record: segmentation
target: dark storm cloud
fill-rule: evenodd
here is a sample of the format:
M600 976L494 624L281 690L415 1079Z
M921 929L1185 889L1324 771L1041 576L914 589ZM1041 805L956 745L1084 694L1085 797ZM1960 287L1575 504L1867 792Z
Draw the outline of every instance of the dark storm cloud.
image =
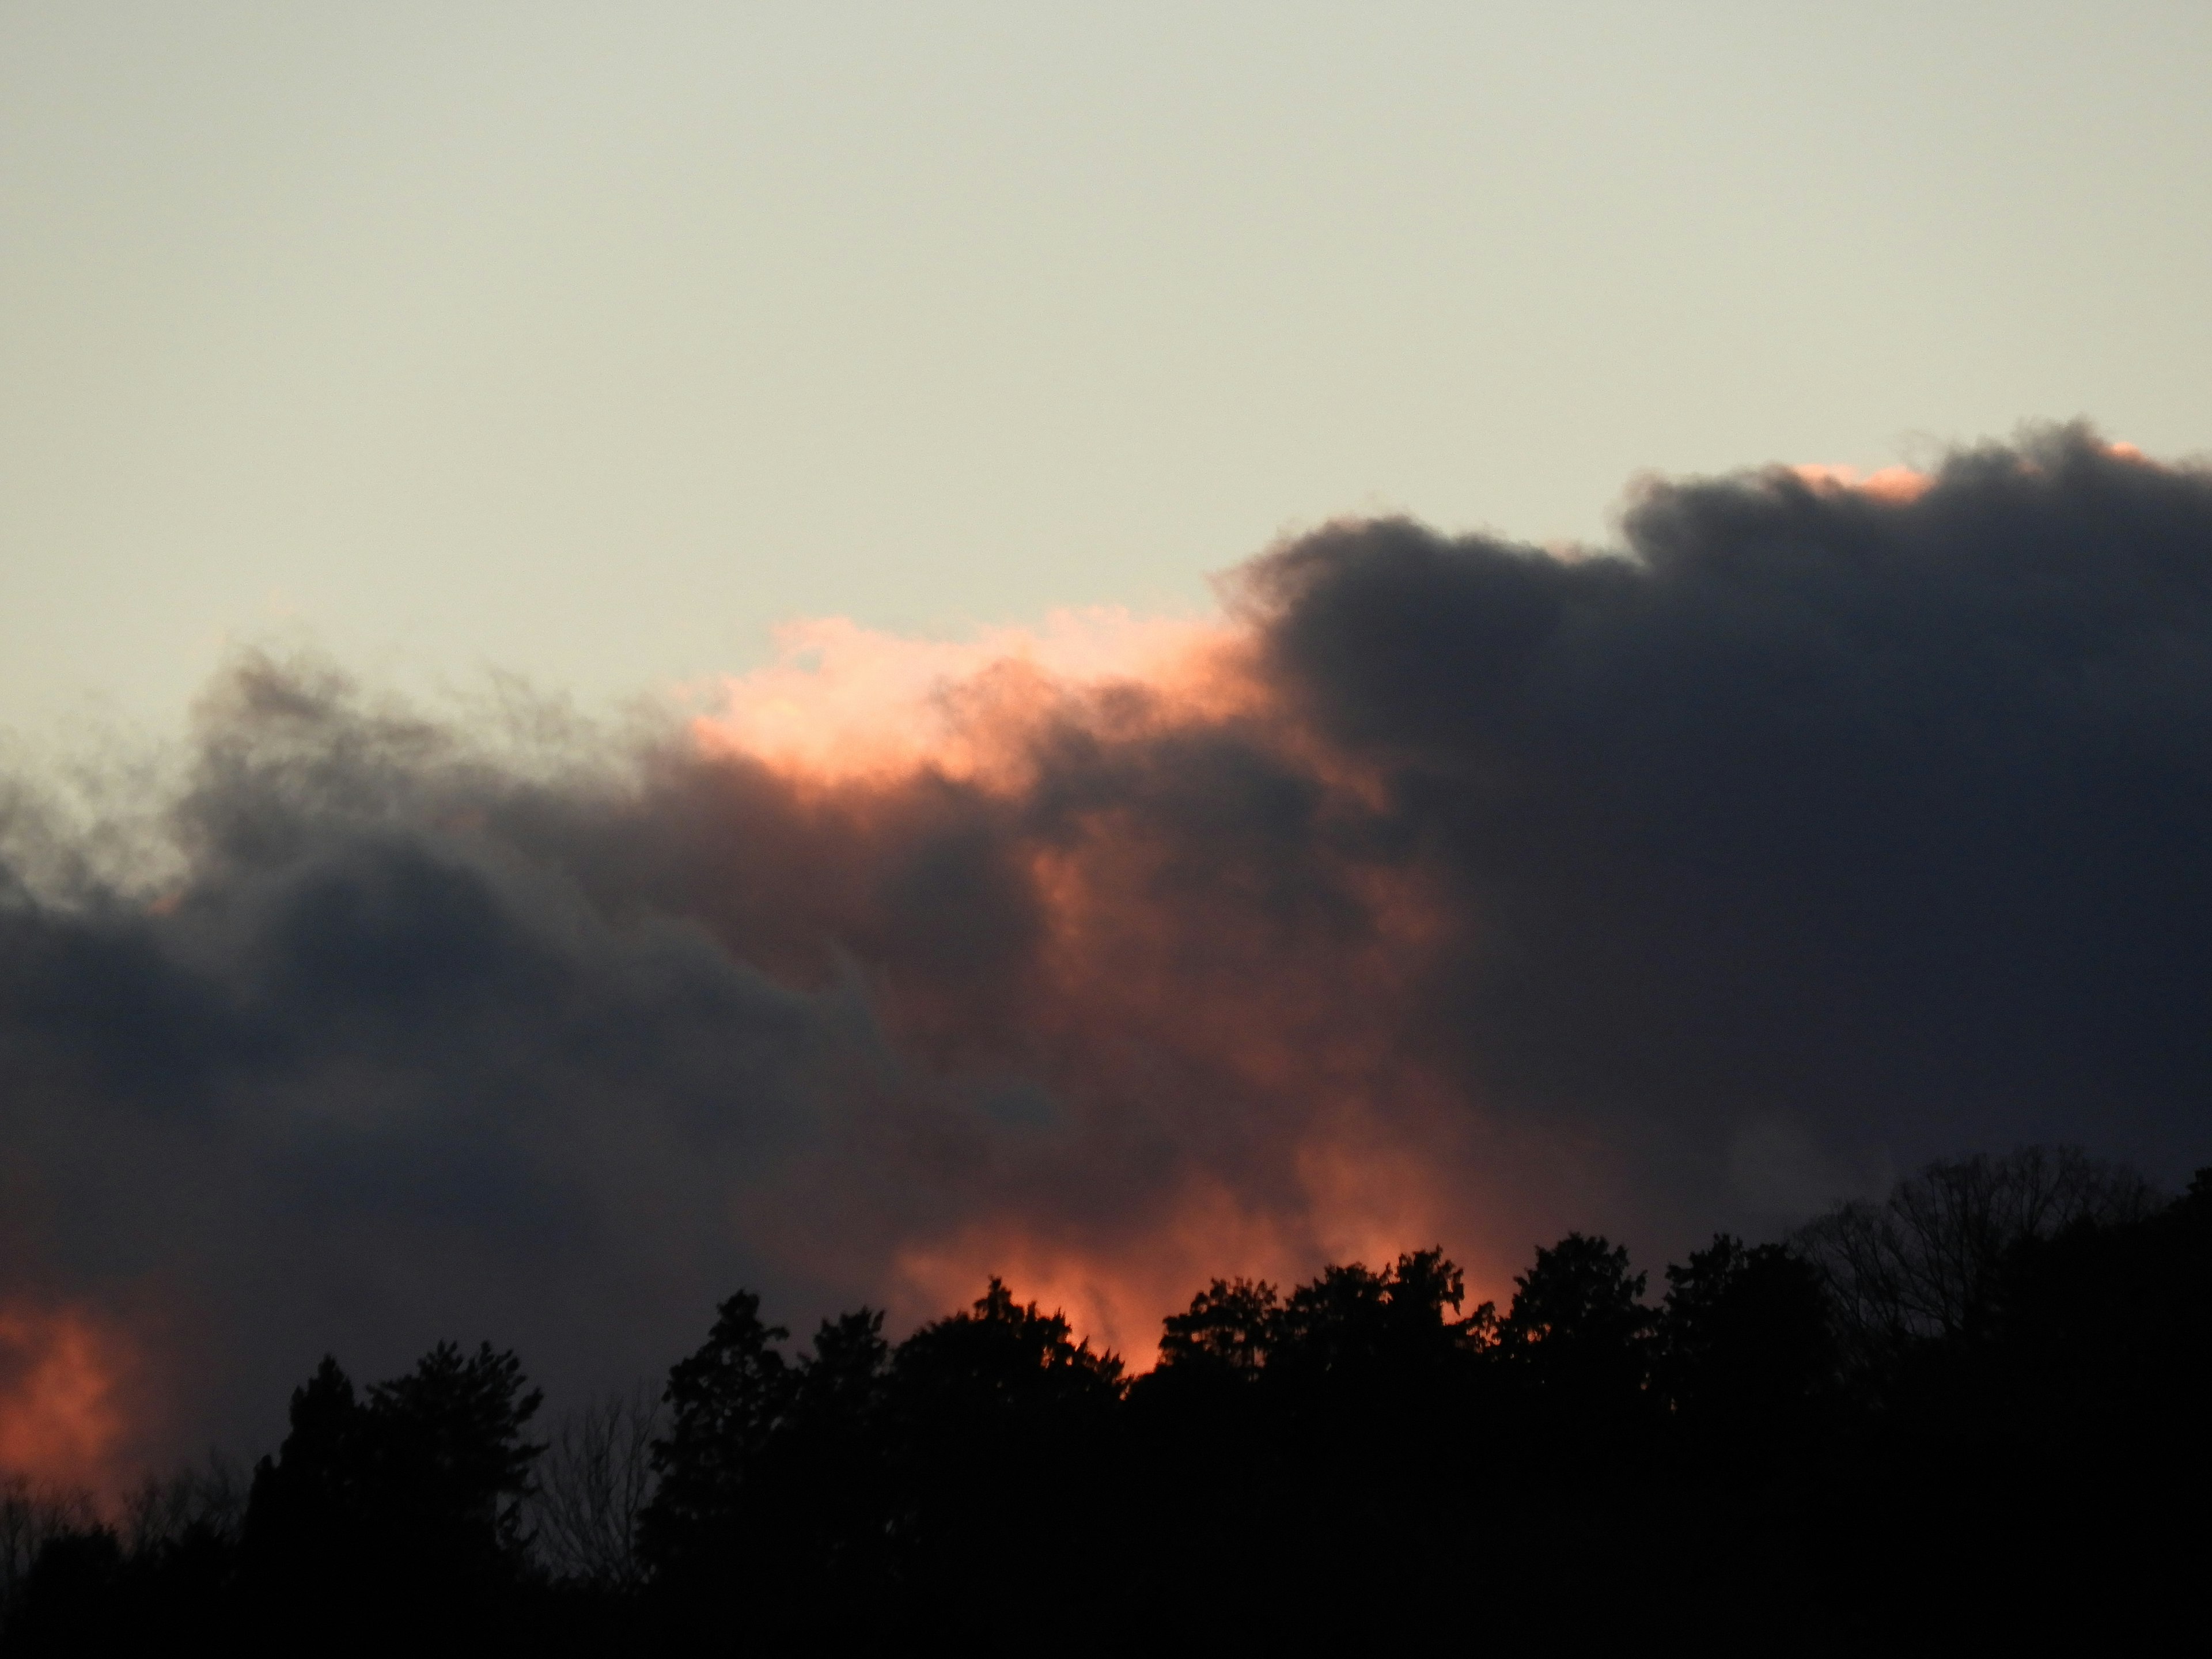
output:
M1953 459L1914 500L1817 486L1786 472L1649 492L1626 518L1627 558L1565 562L1480 540L1448 543L1408 524L1346 526L1310 539L1253 573L1280 683L1327 733L1384 769L1389 810L1449 871L1465 946L1435 985L1431 1024L1488 1097L1646 1119L1702 1137L1774 1111L1863 1158L2055 1136L2090 1139L2172 1173L2204 1154L2212 1030L2212 479L2142 464L2072 431Z
M2212 1002L2212 480L2062 434L1955 458L1917 495L1860 492L1780 472L1644 491L1620 555L1572 560L1394 522L1338 525L1245 568L1213 696L1156 675L1005 715L1024 759L1013 781L927 764L827 781L665 730L620 740L550 726L523 745L378 707L325 672L246 662L220 688L143 866L174 878L97 878L104 860L18 806L0 854L0 1305L82 1308L132 1336L148 1379L131 1407L143 1439L265 1438L287 1386L327 1346L374 1373L447 1334L514 1343L557 1389L628 1381L692 1345L714 1298L749 1282L793 1319L865 1296L948 1300L994 1266L1141 1322L1206 1271L1297 1269L1325 1252L1444 1240L1494 1280L1541 1237L1599 1224L1656 1251L1715 1225L1767 1228L1936 1152L2074 1139L2172 1179L2204 1155Z
M104 893L57 905L21 899L0 916L12 1285L70 1295L92 1286L135 1322L156 1316L173 1387L228 1406L240 1383L281 1401L283 1377L326 1346L389 1364L434 1328L533 1335L546 1363L573 1367L611 1318L634 1328L757 1268L716 1216L814 1132L820 1056L866 1044L866 1010L777 987L678 921L611 927L551 869L465 828L502 787L380 744L375 722L256 670L178 819L196 859L188 884L150 907Z

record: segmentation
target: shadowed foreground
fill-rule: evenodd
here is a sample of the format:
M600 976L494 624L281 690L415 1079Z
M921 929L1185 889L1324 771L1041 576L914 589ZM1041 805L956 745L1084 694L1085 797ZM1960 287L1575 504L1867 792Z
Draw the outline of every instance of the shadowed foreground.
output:
M2176 1201L2075 1152L2037 1150L1934 1164L1879 1204L1845 1205L1779 1245L1719 1238L1667 1273L1656 1303L1621 1248L1577 1234L1538 1253L1507 1308L1467 1305L1458 1270L1435 1250L1330 1269L1285 1294L1267 1283L1216 1281L1166 1323L1158 1368L1137 1379L1003 1285L892 1346L866 1309L828 1322L795 1353L750 1293L733 1294L660 1392L605 1401L533 1439L540 1401L513 1355L441 1345L407 1375L362 1390L330 1359L293 1395L289 1437L244 1483L216 1469L149 1486L118 1525L15 1489L0 1516L9 1651L62 1652L195 1639L253 1650L350 1651L478 1640L532 1651L703 1650L951 1637L981 1650L1118 1646L1164 1635L1241 1649L1441 1635L1469 1646L1674 1634L1729 1648L1886 1652L2080 1627L2108 1639L2185 1610L2201 1566L2206 1363L2212 1355L2212 1170Z

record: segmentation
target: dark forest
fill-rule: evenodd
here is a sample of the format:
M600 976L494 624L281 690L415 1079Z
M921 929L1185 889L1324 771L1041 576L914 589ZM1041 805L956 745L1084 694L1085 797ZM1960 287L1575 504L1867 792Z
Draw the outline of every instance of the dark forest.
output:
M715 1651L948 1638L981 1650L1106 1646L1167 1638L1241 1650L1419 1638L1524 1647L1658 1634L1733 1648L1887 1652L2081 1628L2110 1637L2194 1603L2212 1327L2212 1170L2177 1200L2069 1148L1936 1162L1878 1201L1845 1203L1778 1243L1718 1236L1652 1284L1618 1244L1576 1232L1535 1253L1506 1305L1469 1304L1459 1270L1437 1249L1331 1267L1297 1287L1217 1279L1165 1322L1158 1366L1137 1377L1005 1284L893 1344L869 1308L829 1320L797 1347L749 1291L732 1293L659 1388L591 1404L550 1427L517 1355L443 1343L404 1375L361 1388L332 1357L293 1393L283 1443L246 1475L219 1463L145 1485L118 1525L58 1495L16 1487L5 1502L6 1647L29 1655L191 1641L305 1653L471 1644L538 1651Z

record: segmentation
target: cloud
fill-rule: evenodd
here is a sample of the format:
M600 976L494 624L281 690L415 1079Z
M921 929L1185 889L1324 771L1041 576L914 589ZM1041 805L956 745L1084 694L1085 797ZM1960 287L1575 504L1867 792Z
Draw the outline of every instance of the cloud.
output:
M1332 525L1231 574L1220 617L1157 623L1096 612L947 647L814 623L761 674L694 690L691 714L616 734L576 729L531 708L441 720L380 703L323 667L243 660L210 696L187 765L144 823L69 823L16 787L0 854L0 1302L96 1332L160 1385L97 1456L273 1437L286 1389L325 1348L377 1375L446 1335L514 1344L559 1395L656 1371L696 1342L715 1297L750 1284L793 1323L866 1297L918 1320L1003 1272L1142 1360L1164 1313L1214 1272L1291 1273L1440 1240L1495 1294L1539 1240L1600 1226L1656 1256L1723 1224L1760 1232L1938 1152L2065 1138L2175 1178L2204 1155L2212 927L2212 479L2063 430L1954 456L1912 485L1784 469L1642 489L1615 548L1568 557L1395 520Z
M1955 456L1917 497L1838 491L1783 474L1653 490L1628 517L1626 559L1565 564L1489 544L1443 543L1409 526L1358 526L1311 540L1260 571L1281 680L1328 735L1388 764L1393 817L1448 869L1465 945L1438 988L1466 1075L1493 1099L1556 1099L1692 1132L1767 1106L1809 1114L1842 1139L1910 1150L2054 1134L2093 1135L2168 1168L2201 1143L2194 1097L2211 1041L2193 1015L2212 969L2212 877L2196 852L2212 822L2212 491L2203 473L2161 470L2065 431L2024 447Z
M71 1482L112 1474L112 1460L128 1426L122 1397L132 1380L132 1358L127 1337L100 1326L73 1309L50 1310L21 1300L0 1304L0 1469L38 1483Z

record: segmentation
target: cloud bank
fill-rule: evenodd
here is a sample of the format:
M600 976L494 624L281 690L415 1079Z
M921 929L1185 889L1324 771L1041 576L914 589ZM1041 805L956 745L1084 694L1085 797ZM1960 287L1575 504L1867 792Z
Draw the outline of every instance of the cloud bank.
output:
M1291 1273L1440 1240L1494 1294L1540 1240L1596 1226L1657 1254L1722 1226L1768 1232L1937 1152L2074 1139L2168 1180L2212 1159L2212 472L2155 464L2073 428L1954 456L1927 476L1790 469L1639 489L1618 548L1567 556L1389 520L1334 524L1232 573L1218 618L1169 623L1094 613L948 647L811 623L769 670L700 693L696 717L621 734L395 709L318 665L244 660L210 695L183 774L130 823L66 821L18 779L0 830L0 1460L94 1475L215 1438L251 1448L275 1437L285 1391L325 1350L380 1375L446 1335L514 1345L559 1396L657 1371L697 1340L714 1298L748 1284L793 1323L866 1297L918 1320L1002 1274L1143 1361L1164 1314L1214 1272Z

